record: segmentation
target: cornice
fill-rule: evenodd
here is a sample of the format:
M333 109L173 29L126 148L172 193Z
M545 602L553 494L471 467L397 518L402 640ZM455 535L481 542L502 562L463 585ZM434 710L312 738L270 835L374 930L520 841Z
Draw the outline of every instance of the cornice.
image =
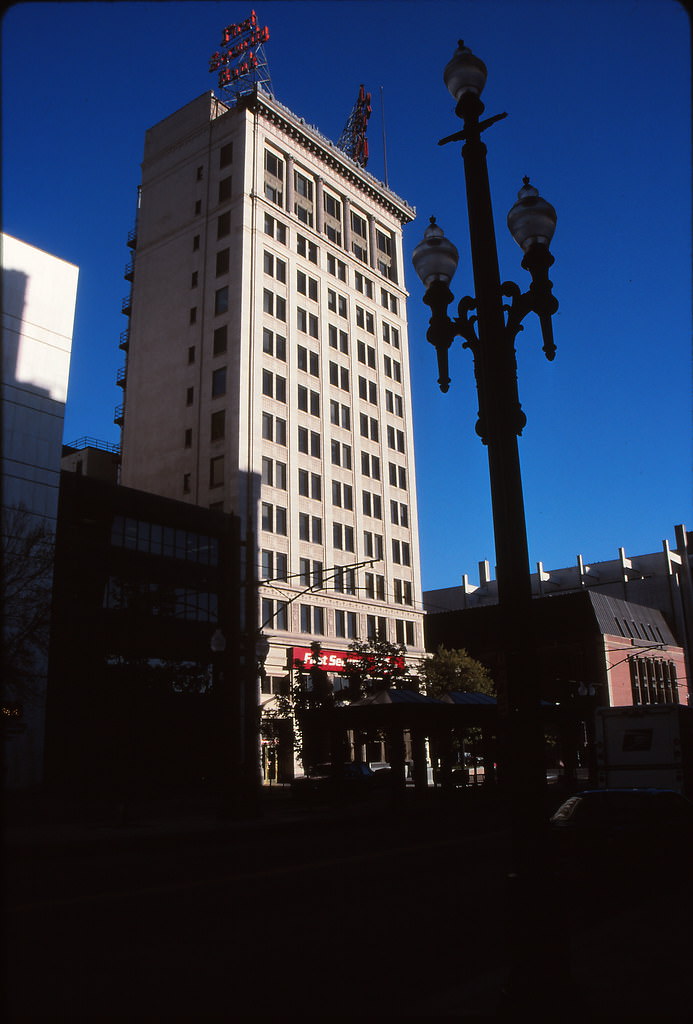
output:
M370 199L383 206L404 225L416 218L416 210L354 161L314 127L308 124L279 102L260 91L260 89L238 99L238 109L247 109L262 116L314 156L319 157L350 184L368 195Z

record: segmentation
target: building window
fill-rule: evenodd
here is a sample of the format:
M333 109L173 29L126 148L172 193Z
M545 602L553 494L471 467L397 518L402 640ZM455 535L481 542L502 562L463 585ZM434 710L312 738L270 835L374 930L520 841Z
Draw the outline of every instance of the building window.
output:
M333 362L329 362L329 378L330 384L348 392L350 388L349 385L349 371L347 367L343 367Z
M223 168L232 163L233 153L233 143L229 142L221 147L219 153L219 167Z
M347 309L347 301L346 297L336 292L332 289L328 289L327 293L328 303L328 309L341 317L346 318L348 314Z
M280 258L265 250L263 264L265 273L282 283L286 283L286 262Z
M341 246L342 242L342 211L341 202L325 190L323 196L324 226L324 231L329 240L335 244Z
M184 434L184 448L192 448L192 434L193 436L192 428L186 428Z
M218 197L219 204L220 203L227 201L231 198L232 192L232 180L230 176L224 178L219 182Z
M346 264L342 261L338 259L332 254L328 252L327 259L327 266L328 272L339 280L346 283L347 277L347 271Z
M357 346L357 357L360 362L372 369L376 369L376 354L374 346L366 345L365 341L358 341Z
M365 378L359 376L359 398L364 401L377 405L377 384L373 381L369 381Z
M344 331L339 329L333 325L328 325L328 335L329 345L347 355L349 350L348 339L348 334Z
M355 639L357 635L357 620L356 613L352 612L345 612L341 610L337 610L335 614L335 631L337 636L351 639Z
M630 659L632 699L634 705L660 704L679 703L679 697L676 664L672 661L658 658L635 657Z
M351 210L352 250L352 251L357 258L363 262L368 262L368 227L366 219L355 212Z
M351 526L335 522L333 525L333 545L336 549L354 552L354 532Z
M285 378L268 370L262 370L262 392L264 396L273 398L277 401L286 403L286 382Z
M333 440L331 443L331 450L332 464L350 470L352 467L351 450L351 446L347 444L342 444L338 441Z
M186 390L186 406L192 406L194 399L194 388L189 386Z
M263 485L272 486L282 490L286 490L286 464L267 457L263 457L262 462L262 481Z
M221 276L229 272L229 266L230 250L227 248L216 253L216 277Z
M210 461L210 487L213 488L223 485L224 479L224 455L211 458Z
M190 493L191 489L191 474L186 472L183 476L183 493L186 494Z
M214 314L219 315L228 312L229 304L229 294L228 285L216 290L215 297Z
M310 605L300 604L300 631L303 633L312 633L312 609Z
M370 640L387 640L387 623L385 617L379 616L367 615L367 638Z
M296 317L297 329L303 333L306 333L315 339L319 339L319 321L317 316L309 313L301 307L297 307L297 315Z
M286 338L266 328L263 331L263 350L266 354L273 355L278 359L286 362Z
M274 153L269 150L265 150L265 178L264 189L265 197L276 205L283 206L284 166L284 161Z
M299 220L312 228L314 221L313 192L313 182L307 177L299 171L295 169L294 174L294 190L295 196L294 207L294 211Z
M374 317L372 313L359 306L356 306L356 320L357 326L371 334L375 334L375 326Z
M189 322L191 325L196 323L197 319L197 307L191 307L189 311Z
M355 286L358 291L364 294L369 298L373 299L374 289L373 282L369 279L365 277L359 272L355 272Z
M210 440L215 441L222 440L225 435L225 410L221 409L216 411L211 414L210 429Z
M318 265L318 249L317 245L298 233L297 236L297 253L307 259L314 264Z
M275 417L269 413L263 412L262 417L262 436L264 440L273 441L282 446L286 446L286 421L279 417Z
M227 325L223 325L215 329L213 336L213 355L217 356L225 353L227 349Z
M275 630L287 631L289 627L288 606L286 602L263 598L262 603L262 621L263 627L268 626Z
M302 294L315 301L318 301L318 280L300 270L297 270L297 291Z
M263 530L267 532L273 532L280 535L286 535L287 531L287 519L286 508L280 506L276 506L267 502L263 502L261 508L261 521Z
M263 549L261 553L260 579L269 580L274 578L274 552L271 550Z
M213 371L212 376L212 384L211 393L213 399L225 395L226 391L226 367L224 366Z
M287 226L270 215L265 212L264 221L264 229L265 233L274 238L282 244L286 244L287 236Z

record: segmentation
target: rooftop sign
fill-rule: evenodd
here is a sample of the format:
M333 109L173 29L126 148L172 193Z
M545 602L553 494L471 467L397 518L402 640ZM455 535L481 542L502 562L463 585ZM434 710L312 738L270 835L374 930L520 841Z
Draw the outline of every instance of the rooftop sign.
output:
M209 67L210 72L218 71L218 84L220 88L232 88L243 79L251 78L261 84L268 84L269 74L263 77L260 73L261 69L267 69L267 63L261 46L269 40L269 27L259 27L256 12L252 11L250 16L240 23L228 25L223 29L221 43L222 49L212 54Z

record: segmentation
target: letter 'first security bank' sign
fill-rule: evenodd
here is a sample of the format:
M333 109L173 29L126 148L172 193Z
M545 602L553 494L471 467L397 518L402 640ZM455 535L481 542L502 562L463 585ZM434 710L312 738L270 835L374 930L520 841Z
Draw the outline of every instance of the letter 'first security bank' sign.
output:
M317 665L315 664L313 650L309 647L294 647L289 650L289 664L293 667L300 661L302 670L309 671L316 668L322 671L339 673L344 672L346 662L352 663L361 661L362 657L359 653L347 651L336 651L321 649ZM402 658L395 657L391 660L396 668L404 668L404 662Z

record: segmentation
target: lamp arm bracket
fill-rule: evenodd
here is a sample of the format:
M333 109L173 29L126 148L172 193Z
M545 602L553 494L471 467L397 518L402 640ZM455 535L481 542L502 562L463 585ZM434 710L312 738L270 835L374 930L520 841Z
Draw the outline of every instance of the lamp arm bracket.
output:
M539 318L543 342L543 350L549 362L554 359L556 350L553 335L551 317L558 307L558 303L550 292L550 286L543 287L534 281L527 292L522 293L518 285L508 280L501 285L501 295L511 298L511 304L503 304L503 309L507 314L506 329L510 340L514 340L518 333L523 330L522 321L529 312L535 312Z
M533 308L533 298L529 292L522 293L520 287L512 281L506 281L501 284L501 294L511 299L510 304L503 304L503 310L507 313L506 330L511 340L523 329L522 321Z
M505 112L486 119L480 122L476 121L464 129L440 140L437 145L441 146L453 141L465 141L470 138L478 135L487 128L508 116L507 112Z
M462 347L474 349L474 346L478 344L478 337L474 327L478 318L474 316L469 317L469 313L477 307L476 301L473 297L465 296L460 301L458 305L458 315L454 322L454 327L456 335L465 339Z

